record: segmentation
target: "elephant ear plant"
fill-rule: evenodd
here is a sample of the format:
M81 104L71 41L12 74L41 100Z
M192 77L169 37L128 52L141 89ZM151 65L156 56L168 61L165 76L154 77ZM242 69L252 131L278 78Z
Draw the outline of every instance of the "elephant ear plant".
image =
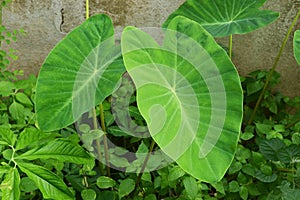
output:
M242 92L238 74L226 53L200 25L186 18L178 17L171 21L165 34L163 45L159 46L152 37L140 30L132 27L127 27L123 32L121 40L122 58L118 47L113 44L113 31L111 20L105 15L94 15L72 32L54 48L47 58L40 72L37 83L36 106L38 125L41 129L49 131L59 129L68 125L79 119L80 115L103 102L105 98L112 94L118 84L118 80L124 72L124 66L120 58L124 60L125 67L137 87L137 102L139 111L145 119L151 135L158 146L184 170L202 181L213 182L220 180L232 161L239 136L242 114Z
M119 80L126 70L132 79L137 90L136 94L138 110L145 120L151 136L160 149L184 170L199 180L212 183L221 180L233 159L235 153L240 131L242 118L242 92L239 77L234 66L224 50L214 41L213 36L217 37L238 34L247 33L270 23L278 17L278 13L257 10L266 1L212 1L200 0L202 1L186 1L164 24L165 30L162 45L158 44L151 36L144 31L133 27L126 27L122 33L121 46L115 44L114 39L113 26L109 17L105 15L95 15L67 35L51 52L45 61L40 72L37 83L36 102L36 110L38 125L41 129L47 131L56 130L67 126L79 120L81 115L92 110L94 121L94 128L98 129L95 106L100 105L100 119L105 122L101 109L103 101L115 92L119 85ZM106 135L110 136L110 130L106 131L105 123L101 122L102 133L98 135L98 148L107 147ZM108 149L98 149L95 156L99 158L108 153ZM109 156L105 155L106 159L106 165L110 166Z

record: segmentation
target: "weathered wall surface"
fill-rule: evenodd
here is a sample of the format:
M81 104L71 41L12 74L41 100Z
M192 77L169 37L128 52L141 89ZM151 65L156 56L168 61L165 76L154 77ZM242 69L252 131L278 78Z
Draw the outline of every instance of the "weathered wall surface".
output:
M65 34L84 21L85 15L85 9L84 0L13 0L8 9L3 10L3 23L10 29L17 29L22 28L28 33L11 46L18 51L19 60L12 62L12 68L22 68L28 73L32 72L37 73L43 61L53 46L66 35ZM288 28L297 12L300 8L300 0L269 0L263 8L281 12L281 18L269 26L246 35L240 35L234 36L234 61L240 73L244 75L247 73L256 69L270 68L283 40ZM120 32L125 25L133 25L139 27L159 27L171 12L184 2L184 0L90 0L91 14L100 13L105 13L112 17L116 28L116 32ZM296 63L293 57L292 46L292 38L290 38L279 64L278 69L282 75L281 91L292 96L300 96L300 68ZM227 44L227 39L219 41ZM300 23L298 23L296 28L300 30Z

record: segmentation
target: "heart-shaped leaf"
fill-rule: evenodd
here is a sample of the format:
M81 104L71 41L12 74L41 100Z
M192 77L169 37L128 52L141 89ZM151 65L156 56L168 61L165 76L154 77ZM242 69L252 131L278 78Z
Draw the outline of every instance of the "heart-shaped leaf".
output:
M163 25L163 27L167 27L167 26L173 18L179 15L184 16L197 22L203 26L203 27L215 37L221 37L230 35L235 34L243 34L248 33L269 24L275 20L279 17L279 13L274 12L267 10L258 10L264 4L266 0L188 0L183 4L173 13L169 17Z
M59 129L71 124L79 118L81 114L89 110L94 106L102 101L113 92L119 79L124 71L123 60L122 62L120 47L115 46L113 37L114 31L111 19L105 15L95 15L76 28L63 39L50 53L46 59L42 67L37 81L36 96L36 103L35 107L39 128L43 130L48 131Z
M298 31L295 31L294 36L294 43L293 41L294 49L294 55L296 60L299 65L300 65L300 30L296 30Z
M183 17L176 17L169 25L168 30L165 30L165 35L162 47L150 36L141 30L129 26L124 30L122 36L122 52L126 68L137 88L137 103L140 111L146 121L152 136L161 149L181 166L187 172L199 179L208 182L215 182L221 179L231 163L235 152L240 130L242 115L242 92L239 77L235 68L226 53L198 23Z

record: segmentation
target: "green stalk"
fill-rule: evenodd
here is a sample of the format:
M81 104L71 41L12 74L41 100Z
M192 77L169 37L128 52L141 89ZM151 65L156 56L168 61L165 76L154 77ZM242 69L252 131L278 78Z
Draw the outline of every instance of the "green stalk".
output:
M300 11L299 11L293 21L287 33L285 38L277 55L275 61L273 65L266 81L263 88L262 92L261 92L259 97L257 101L253 111L248 122L248 125L252 124L257 111L260 104L263 99L264 95L266 91L270 81L281 57L288 40L295 25L300 15Z
M101 147L100 139L98 138L96 141L96 148L99 161L98 159L98 161L100 173L102 175L104 174L103 170L103 166L101 160L102 160ZM97 124L97 119L96 110L93 106L92 110L93 114L93 127L94 125L93 129L96 130L98 129Z
M285 129L289 129L290 128L299 122L300 122L300 118L297 119L291 123L286 126L285 125Z
M100 120L102 129L105 134L103 136L104 150L105 154L105 158L106 168L107 176L110 177L110 166L108 150L108 145L106 133L107 133L106 131L105 120L103 107L102 102L99 106L100 114Z
M232 58L232 51L233 41L233 37L232 33L229 37L229 56L231 60Z
M138 188L140 181L145 169L147 164L152 151L153 151L155 145L155 141L152 139L150 146L149 152L148 153L143 163L142 167L138 176L136 180L136 184L135 182L136 188Z

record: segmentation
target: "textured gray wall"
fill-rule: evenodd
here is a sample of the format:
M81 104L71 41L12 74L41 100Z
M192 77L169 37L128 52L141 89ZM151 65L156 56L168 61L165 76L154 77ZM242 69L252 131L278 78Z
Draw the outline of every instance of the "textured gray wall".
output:
M19 59L12 63L12 68L22 68L28 73L32 72L37 73L43 61L52 47L72 29L84 21L85 15L85 9L84 0L13 0L8 9L3 10L3 23L10 29L17 29L22 28L27 32L27 36L20 38L12 47L18 51ZM265 8L281 12L281 16L279 20L267 27L246 35L238 35L234 36L234 61L240 73L244 75L247 73L256 69L270 68L283 40L289 26L296 13L300 8L300 0L270 0L266 3ZM90 0L91 14L100 13L105 13L112 17L116 28L116 32L120 32L125 25L133 25L139 27L159 27L169 14L179 6L185 0ZM292 46L292 38L290 38L280 62L278 69L282 75L280 89L283 92L291 96L300 96L300 68L296 63L293 57ZM227 43L227 38L219 41L225 44ZM296 28L300 30L300 23L298 23Z

